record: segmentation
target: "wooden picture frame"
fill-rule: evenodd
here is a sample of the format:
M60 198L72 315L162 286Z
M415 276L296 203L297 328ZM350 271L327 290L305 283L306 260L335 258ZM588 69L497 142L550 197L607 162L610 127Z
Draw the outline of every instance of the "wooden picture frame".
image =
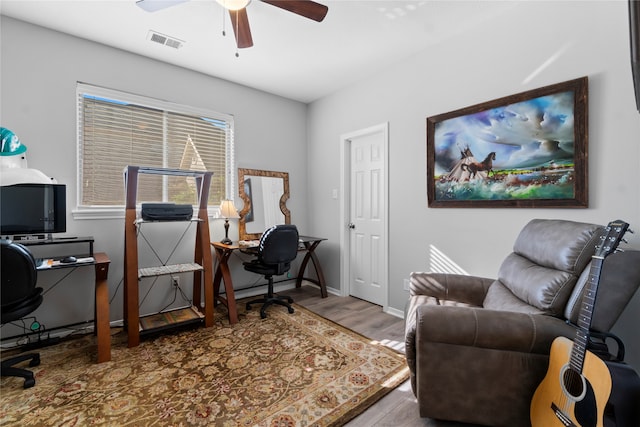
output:
M289 196L289 174L285 172L238 168L238 193L244 204L243 208L239 213L239 240L253 240L260 239L262 232L274 224L291 224L291 214L286 205ZM265 187L272 189L266 193L272 195L265 201ZM273 189L282 191L277 194L273 193Z
M535 89L427 118L427 186L428 206L433 208L488 207L521 207L588 208L588 78L585 77Z

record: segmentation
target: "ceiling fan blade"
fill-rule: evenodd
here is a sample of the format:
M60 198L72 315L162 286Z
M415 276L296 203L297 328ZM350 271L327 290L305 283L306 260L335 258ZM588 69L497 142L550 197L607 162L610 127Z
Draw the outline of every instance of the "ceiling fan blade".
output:
M323 21L328 11L328 7L310 0L261 0L261 1L310 19L319 22Z
M247 48L253 46L252 36L251 33L246 8L245 8L234 11L235 10L229 10L229 12L238 48Z
M190 0L138 0L135 4L142 9L148 12L153 12L167 8L178 4L183 3Z

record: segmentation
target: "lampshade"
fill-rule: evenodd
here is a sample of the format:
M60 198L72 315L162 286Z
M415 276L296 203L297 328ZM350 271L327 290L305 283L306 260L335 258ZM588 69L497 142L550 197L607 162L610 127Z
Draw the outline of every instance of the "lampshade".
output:
M215 0L226 9L236 11L244 8L249 4L251 0Z
M239 218L239 215L234 205L232 200L223 200L221 201L220 210L220 217L225 218Z

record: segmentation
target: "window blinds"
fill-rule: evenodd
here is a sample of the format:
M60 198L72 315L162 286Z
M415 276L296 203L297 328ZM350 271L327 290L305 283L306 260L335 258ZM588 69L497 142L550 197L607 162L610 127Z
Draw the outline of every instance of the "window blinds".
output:
M228 176L233 176L233 121L231 116L146 98L78 83L78 122L79 194L79 206L124 206L124 191L123 170L128 165L214 171L209 196L209 206L217 206L231 188ZM142 175L138 184L138 202L163 201L195 204L197 200L194 178Z

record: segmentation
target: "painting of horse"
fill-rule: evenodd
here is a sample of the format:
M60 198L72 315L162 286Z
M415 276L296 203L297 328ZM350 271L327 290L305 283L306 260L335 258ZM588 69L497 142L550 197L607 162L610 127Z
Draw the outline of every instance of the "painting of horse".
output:
M430 207L588 207L587 170L587 76L577 79L517 94L427 118L427 194Z
M488 177L493 171L493 163L496 159L496 153L491 151L482 162L472 162L468 164L461 164L461 168L462 170L470 172L470 179L474 179L477 173L481 171L486 171Z

